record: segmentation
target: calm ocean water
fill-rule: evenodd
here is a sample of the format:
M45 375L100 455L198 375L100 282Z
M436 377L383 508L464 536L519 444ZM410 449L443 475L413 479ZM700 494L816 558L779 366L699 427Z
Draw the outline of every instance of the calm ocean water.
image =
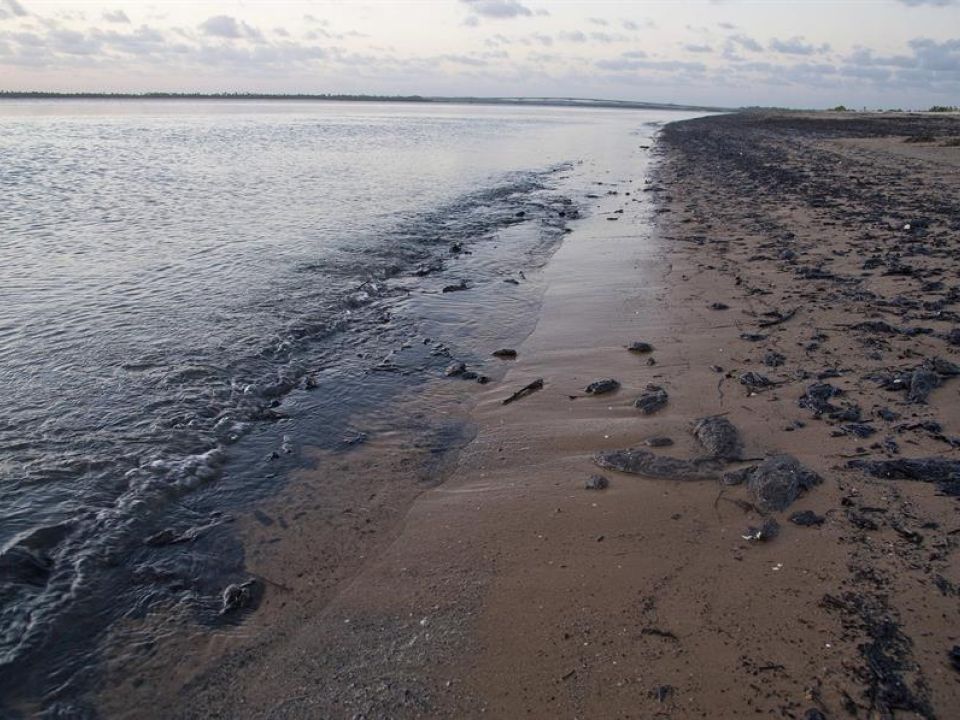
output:
M223 575L242 566L242 552L227 543L211 558L178 541L217 523L222 512L270 493L303 444L334 447L354 437L348 418L467 354L492 323L504 327L535 311L537 298L520 271L555 245L593 180L578 171L580 160L612 152L631 133L642 143L671 113L602 110L330 103L13 101L0 104L0 604L0 712L16 686L42 696L69 696L79 668L90 666L97 640L113 621L141 614L170 596L218 597ZM441 305L442 287L465 281L470 288L455 302Z

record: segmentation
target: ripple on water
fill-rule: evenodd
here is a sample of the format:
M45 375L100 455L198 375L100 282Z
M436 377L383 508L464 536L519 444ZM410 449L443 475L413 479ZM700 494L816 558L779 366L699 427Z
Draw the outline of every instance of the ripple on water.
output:
M71 684L109 622L186 598L202 612L226 576L242 567L242 552L228 531L225 495L199 491L216 486L233 459L254 461L242 443L259 426L295 422L285 415L290 397L310 398L312 440L337 446L350 430L345 418L364 403L374 406L413 378L447 362L422 343L398 350L426 331L416 323L423 299L468 266L472 282L498 291L450 294L428 327L454 338L489 333L484 317L530 308L530 297L500 280L561 235L563 201L548 190L562 162L576 157L607 128L637 123L552 111L363 110L339 108L256 115L189 113L0 118L1 249L7 261L0 270L0 481L0 698L15 690L40 695ZM267 491L262 473L235 497L248 498ZM475 253L467 258L449 251L458 242ZM385 357L391 372L370 372ZM309 395L303 385L309 375L318 389Z

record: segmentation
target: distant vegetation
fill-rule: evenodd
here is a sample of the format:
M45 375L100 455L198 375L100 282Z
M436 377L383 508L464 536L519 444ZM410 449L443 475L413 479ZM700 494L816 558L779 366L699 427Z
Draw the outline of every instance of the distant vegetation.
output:
M929 108L926 112L937 113L960 113L960 106L935 105ZM855 110L844 105L838 105L828 109L834 112L854 112ZM884 110L879 110L879 112L899 113L905 111L901 108L891 108ZM864 107L864 111L868 110ZM911 112L918 112L916 110Z
M0 91L0 99L54 99L58 98L73 99L223 99L232 100L236 99L249 100L272 99L303 100L374 101L428 102L432 99L418 95L402 96L351 95L341 94L280 94L258 93L169 93L165 92L121 93L59 92L27 91Z
M727 112L732 108L633 101L580 98L546 97L443 97L414 95L398 96L332 94L230 93L171 93L165 92L119 93L19 91L0 91L0 99L69 99L142 100L147 99L202 100L350 101L359 102L389 102L526 106L573 107L613 108L637 110L683 110Z

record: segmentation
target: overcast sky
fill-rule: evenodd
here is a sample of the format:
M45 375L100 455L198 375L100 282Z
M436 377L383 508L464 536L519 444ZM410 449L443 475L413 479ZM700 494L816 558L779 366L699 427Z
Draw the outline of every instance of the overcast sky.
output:
M0 90L153 91L238 91L499 96L569 96L726 105L925 107L934 104L960 104L960 0L741 0L581 2L554 0L333 0L205 2L201 1L0 0Z

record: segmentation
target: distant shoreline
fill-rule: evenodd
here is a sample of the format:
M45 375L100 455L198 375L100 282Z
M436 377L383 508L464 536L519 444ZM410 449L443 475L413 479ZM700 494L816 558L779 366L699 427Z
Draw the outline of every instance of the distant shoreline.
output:
M727 112L734 109L707 106L579 98L518 97L440 97L415 95L405 96L352 95L336 94L281 94L257 93L84 93L0 91L0 100L49 100L185 100L300 101L373 102L423 103L428 104L467 104L521 106L580 107L647 110L652 109L687 111Z

